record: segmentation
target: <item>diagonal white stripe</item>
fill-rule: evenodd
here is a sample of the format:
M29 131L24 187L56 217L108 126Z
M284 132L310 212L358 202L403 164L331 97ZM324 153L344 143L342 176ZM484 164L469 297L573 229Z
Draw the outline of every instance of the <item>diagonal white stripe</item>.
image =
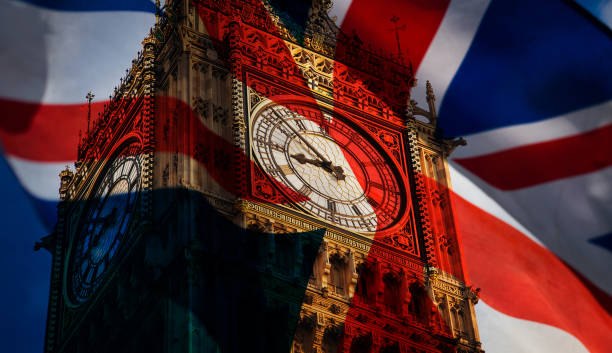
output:
M466 136L467 146L456 149L451 158L458 158L469 157L491 153L511 148L575 135L599 128L612 123L612 100L605 103L572 112L561 116L532 123L506 127Z
M612 166L595 172L513 191L501 191L490 186L460 166L454 164L455 173L452 177L453 183L453 190L476 205L500 218L538 241L581 273L595 284L607 292L612 294L612 278L609 274L609 269L612 262L612 252L589 242L591 238L610 233L612 228ZM490 201L481 195L488 195L503 212L491 208ZM466 183L454 182L468 179L472 189L466 189ZM480 189L482 193L475 193L475 189ZM504 217L503 213L511 216L510 222L508 216Z
M483 342L483 348L486 352L503 353L534 353L538 352L573 353L588 353L588 351L579 340L567 332L552 326L512 317L497 311L481 300L475 307L481 342Z
M440 26L415 75L419 80L418 85L412 91L412 99L416 100L420 106L426 106L425 91L425 83L427 79L431 82L437 97L437 110L441 103L451 81L456 73L470 46L483 16L489 4L489 0L455 0L450 3Z
M531 232L522 225L511 215L495 200L489 195L482 190L467 177L456 169L453 164L449 164L450 179L452 182L452 191L464 199L477 206L481 209L510 225L524 234L538 244L543 245Z

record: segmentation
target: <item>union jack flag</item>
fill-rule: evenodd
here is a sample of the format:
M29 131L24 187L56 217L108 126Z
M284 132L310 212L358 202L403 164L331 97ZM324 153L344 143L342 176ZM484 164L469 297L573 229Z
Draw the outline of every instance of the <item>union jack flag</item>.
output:
M484 350L492 352L607 352L612 328L612 283L609 271L612 261L612 176L611 172L612 102L612 45L610 28L612 4L601 4L548 1L396 1L338 0L330 11L342 33L359 38L359 44L397 54L396 59L411 64L418 82L409 97L425 106L425 80L430 81L438 96L435 103L440 131L447 137L463 137L468 143L450 155L453 208L463 254L466 283L480 288L476 315ZM3 80L0 84L0 141L4 152L0 170L4 196L0 211L4 283L12 283L1 293L5 342L6 351L39 351L43 344L49 277L49 257L31 251L32 243L51 232L56 222L59 172L77 160L78 130L86 130L88 105L82 99L88 91L97 92L91 106L94 115L103 109L115 85L154 23L155 5L149 1L82 1L2 0L3 10L0 14ZM224 175L201 160L213 178L227 190L237 194ZM292 6L289 12L294 19L306 19L310 5ZM200 134L214 141L214 136L204 129ZM288 6L281 1L270 1L271 6ZM291 28L298 37L302 28ZM382 101L396 97L381 95Z

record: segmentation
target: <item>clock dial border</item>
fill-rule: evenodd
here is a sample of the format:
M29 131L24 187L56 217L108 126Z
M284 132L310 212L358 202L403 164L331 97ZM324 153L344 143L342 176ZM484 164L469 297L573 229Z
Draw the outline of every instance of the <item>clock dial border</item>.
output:
M258 119L262 119L261 115L271 108L278 107L288 110L284 104L314 112L318 111L331 117L331 121L338 122L341 128L349 130L340 133L355 136L362 141L357 146L363 152L365 145L376 157L369 162L384 165L386 182L392 185L392 191L382 191L393 193L396 201L393 206L396 211L385 213L383 208L377 210L377 215L389 218L380 229L376 227L368 229L360 228L345 224L339 224L331 219L315 214L299 202L294 203L308 215L349 231L359 233L370 234L391 231L401 225L409 212L411 199L409 193L403 191L408 191L407 186L409 185L408 178L401 173L400 168L386 149L377 142L364 128L357 126L353 120L338 112L334 112L332 108L319 105L315 107L307 102L291 99L284 100L278 99L264 99L249 109L249 149L254 160L267 172L273 174L267 176L277 180L278 174L266 169L266 162L262 163L260 150L262 141L255 126ZM370 175L365 170L363 163L359 162L356 167L361 169L360 174L368 179L363 195L371 195L371 188L377 187L373 184L381 185L381 183L372 183L369 179ZM344 155L352 155L351 159L356 160L354 148L345 148L354 141L350 141L345 144L334 141ZM286 152L287 146L279 146L278 150ZM376 166L375 173L381 173L381 178L383 178L380 168ZM282 172L283 165L276 168L278 172ZM306 121L312 121L311 117L306 117ZM291 189L299 190L290 185ZM282 184L288 184L284 180ZM290 135L287 140L291 140Z
M135 233L135 225L145 217L143 206L143 195L148 186L145 179L147 164L147 159L152 158L144 153L142 141L139 137L131 133L115 145L108 157L104 161L93 168L93 175L78 200L72 201L76 203L69 212L67 228L68 251L64 261L63 290L65 301L68 307L77 308L94 301L104 289L113 276L113 270L119 266L125 253L129 251L131 241L139 237ZM121 172L115 181L109 172L117 173L113 166L120 158L126 156L131 159L136 159L131 165L138 164L136 173L134 177L137 182L135 199L129 202L129 212L121 217L123 235L115 234L111 245L118 242L115 251L108 260L108 264L98 276L97 283L90 288L88 294L81 300L77 300L73 292L73 279L75 254L84 238L79 239L86 231L87 227L86 220L82 217L89 217L88 212L99 212L105 205L108 197L113 196L109 193L126 177ZM91 261L89 251L83 250L81 262ZM108 178L110 183L107 190L96 195L100 187L104 185ZM104 235L105 229L98 229L91 237ZM118 165L117 170L125 167L125 160ZM132 189L128 185L128 192L133 193ZM98 196L102 196L102 201L96 200ZM115 226L111 225L106 231ZM111 251L110 247L105 254Z

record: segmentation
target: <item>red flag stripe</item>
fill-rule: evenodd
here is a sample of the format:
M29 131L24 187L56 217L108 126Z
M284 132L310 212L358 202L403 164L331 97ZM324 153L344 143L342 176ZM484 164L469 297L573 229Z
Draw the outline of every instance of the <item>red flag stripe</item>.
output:
M25 159L43 162L59 162L76 160L79 131L85 132L87 125L87 104L40 104L0 99L0 108L5 116L10 118L0 119L0 137L5 153ZM97 116L97 112L102 110L104 103L92 103L92 116Z
M612 124L581 134L539 143L532 144L475 157L453 159L459 164L491 185L502 190L514 190L573 176L592 172L612 165ZM609 146L609 148L595 148L591 146Z
M86 127L87 104L59 105L40 105L10 101L0 101L0 107L6 107L15 116L23 118L11 121L3 119L0 128L0 139L7 154L25 159L41 162L58 162L75 161L77 157L77 147L79 143L79 131ZM164 152L177 153L190 156L198 161L221 187L235 195L245 197L234 183L234 171L229 164L234 163L246 166L252 170L256 170L262 175L267 174L237 147L206 127L187 104L175 98L169 97L156 97L156 103L159 109L157 118L161 121L169 120L165 114L174 114L179 116L193 128L189 145L171 143L178 137L183 137L183 133L173 124L169 125L170 129L166 134L171 138L158 140L155 152ZM268 178L268 187L280 189L295 202L306 201L305 197L276 182L272 178ZM104 107L105 103L92 104L92 110L95 114ZM276 203L283 203L289 200L272 200ZM230 166L223 169L220 165L220 161L225 165ZM90 155L85 158L98 158L99 156Z
M604 299L600 291L596 298L588 287L575 273L550 251L534 242L519 231L470 203L456 194L452 193L457 225L469 279L475 286L483 288L480 295L494 309L511 316L554 326L568 332L576 337L593 353L609 352L609 334L612 330L612 317L605 308L601 306L600 301L605 300L608 306L611 299L606 294Z
M341 27L344 33L350 36L354 31L366 47L371 47L375 50L382 49L385 53L397 55L400 48L406 63L410 62L414 68L418 68L441 23L450 2L449 0L422 1L388 0L379 1L361 0L354 0L348 9ZM392 16L397 16L397 23L391 21ZM398 38L396 36L396 24Z

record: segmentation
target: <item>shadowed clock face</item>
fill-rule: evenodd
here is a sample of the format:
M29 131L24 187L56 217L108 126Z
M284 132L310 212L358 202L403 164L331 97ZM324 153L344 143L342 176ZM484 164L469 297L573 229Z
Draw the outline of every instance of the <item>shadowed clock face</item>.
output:
M363 232L372 232L388 227L396 220L403 202L398 181L394 173L379 151L358 133L340 120L329 115L321 117L321 113L306 108L294 107L290 110L280 105L269 105L259 112L252 123L252 141L254 154L258 162L269 175L306 197L307 201L298 204L312 214L347 229Z
M86 209L80 216L80 221L74 238L69 267L68 290L71 299L77 303L84 302L99 287L109 267L128 235L131 221L136 211L141 187L141 155L128 153L115 159L106 169L86 205Z

